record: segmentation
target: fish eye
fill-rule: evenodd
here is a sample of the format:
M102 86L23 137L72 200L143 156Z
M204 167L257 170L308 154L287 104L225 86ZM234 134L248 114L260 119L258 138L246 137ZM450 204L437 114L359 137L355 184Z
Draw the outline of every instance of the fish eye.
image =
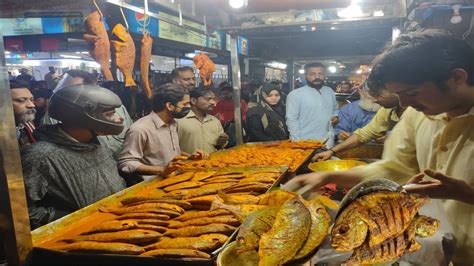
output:
M347 225L343 225L339 228L338 232L341 234L344 234L349 231L350 227Z

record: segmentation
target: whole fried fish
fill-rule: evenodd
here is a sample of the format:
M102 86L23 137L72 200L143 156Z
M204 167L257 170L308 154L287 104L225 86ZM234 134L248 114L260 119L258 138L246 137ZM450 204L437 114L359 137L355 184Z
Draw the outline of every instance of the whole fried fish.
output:
M92 58L101 66L101 71L107 81L113 81L113 76L109 66L111 57L110 52L110 44L108 35L101 17L97 10L86 17L84 23L85 28L86 32L83 36L84 40L89 44L89 53Z
M266 206L260 205L251 204L231 205L224 204L220 198L216 197L211 206L211 210L222 209L227 210L236 216L240 221L244 221L247 217L247 216L256 211L266 208Z
M297 194L283 190L276 190L259 196L259 200L258 204L261 205L265 205L271 207L279 207L283 204L288 200L297 196Z
M152 99L152 90L150 86L149 77L149 67L151 58L152 50L153 39L150 35L149 32L145 32L142 38L141 43L141 48L140 67L142 84L145 91L148 99Z
M195 173L193 179L192 177L192 181L203 181L213 176L216 172L215 171L212 171L208 172L199 172Z
M188 181L180 183L165 187L164 190L166 192L170 192L176 190L186 189L197 188L203 185L204 183L197 181Z
M176 257L181 258L179 257L192 258L201 258L208 259L212 256L204 252L196 250L190 249L156 249L140 254L143 256L164 257Z
M259 249L258 253L259 257L259 266L273 266L282 265L290 261L298 252L308 237L311 226L311 215L308 209L299 197L295 197L285 202L280 208L275 218L275 221L270 231L263 234L259 242Z
M221 234L206 234L196 237L180 237L162 240L154 244L149 245L145 246L145 250L164 249L193 249L203 251L212 251L221 246L228 240L228 236Z
M72 243L64 245L59 246L55 246L54 249L62 250L67 251L73 252L90 253L113 254L133 255L137 255L145 252L145 248L131 244L121 243L106 243L87 241L82 241L80 242Z
M150 242L158 240L161 234L154 231L137 229L132 230L128 230L115 232L99 233L87 235L81 235L71 239L65 239L66 242L96 241L97 242L116 242L136 244L141 244Z
M131 220L123 220L117 221L113 220L111 221L106 221L98 225L93 227L88 231L82 234L102 233L105 232L113 232L126 230L133 229L137 229L139 224L135 221Z
M224 204L234 205L247 204L258 204L260 198L256 196L247 194L227 194L222 191L218 191L218 196L222 199Z
M169 177L161 181L156 184L156 188L161 188L169 186L175 184L187 181L191 179L194 175L194 173L192 172L186 172L175 176Z
M121 214L137 212L142 212L142 210L149 209L159 209L168 210L181 214L185 212L184 209L176 205L167 203L157 203L153 202L151 203L143 203L131 206L122 207L110 208L101 208L100 211L104 212L108 212L120 215Z
M199 236L205 234L216 233L228 235L232 234L236 229L236 227L224 224L213 223L215 224L210 224L202 226L189 226L184 228L174 229L170 229L163 235L174 237L188 237Z
M136 85L133 78L133 70L135 62L135 45L133 39L128 31L123 25L119 23L113 28L112 33L116 40L111 40L112 45L115 56L115 60L116 64L119 69L123 74L125 78L125 87L135 87Z
M368 245L372 247L379 244L388 239L399 235L407 229L420 207L426 203L428 199L414 195L396 192L381 191L372 193L361 197L352 202L344 209L336 220L331 233L332 237L331 245L338 251L350 251L361 245L368 235L369 239Z
M232 215L222 215L224 216L209 217L205 217L189 220L184 222L174 221L170 221L168 228L181 228L189 226L193 226L206 225L216 223L228 224L229 225L236 226L240 225L240 224L239 220Z
M143 213L138 212L134 213L126 213L120 216L116 217L117 220L137 219L152 219L163 220L165 221L170 219L170 216L161 214L149 213Z
M242 224L240 228L236 239L237 241L237 248L239 252L256 251L258 247L260 239L262 235L270 230L274 224L276 215L278 211L278 208L272 208L268 207L257 211L249 215Z
M186 210L191 209L192 205L189 203L185 201L178 200L166 198L158 197L153 197L138 196L134 197L131 197L121 200L122 205L136 205L144 203L165 203L177 205Z
M154 207L144 208L138 208L140 209L129 207L125 207L127 208L109 208L111 209L104 208L100 208L98 209L102 212L110 213L118 215L124 215L134 213L140 213L140 216L142 213L146 213L164 215L170 217L176 217L180 215L182 213L171 210Z
M355 249L353 254L346 263L351 265L385 264L396 260L408 252L414 252L420 249L421 245L416 241L416 236L425 237L431 236L435 234L439 227L439 221L429 217L421 215L416 215L405 232L398 236L387 240L376 246L370 247L368 241L367 241L361 246Z
M232 213L228 211L223 209L217 209L215 210L206 211L190 212L186 213L174 219L174 220L183 222L186 221L195 219L199 218L208 217L213 217L217 216L228 215Z
M308 209L311 215L311 226L310 231L308 237L306 241L302 247L293 259L294 260L299 260L312 255L317 248L323 241L326 236L327 236L331 219L330 215L326 210L323 204L317 198L310 201L302 201Z
M169 225L169 221L166 221L154 219L140 219L135 221L140 225L153 225L157 226L166 227Z

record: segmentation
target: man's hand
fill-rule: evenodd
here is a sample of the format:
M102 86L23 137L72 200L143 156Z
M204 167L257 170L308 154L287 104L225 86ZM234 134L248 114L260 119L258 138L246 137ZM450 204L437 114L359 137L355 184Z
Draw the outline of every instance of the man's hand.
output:
M189 159L192 160L196 160L207 159L209 158L209 154L207 152L200 150L196 150L194 153L189 156Z
M315 154L313 158L312 159L313 162L318 161L324 161L330 159L334 154L334 152L330 150L329 150Z
M329 177L328 172L314 172L316 173L312 173L300 175L295 177L288 181L285 185L289 186L290 187L294 186L303 187L307 185L311 185L313 189L313 190L317 190L323 186L329 183L328 181Z
M334 127L339 121L339 120L338 116L335 116L331 118L330 121Z
M408 183L414 185L409 185L404 189L410 193L414 193L427 196L431 198L449 199L461 201L470 204L474 204L474 187L468 185L465 181L457 179L429 169L426 169L424 172L412 177ZM424 175L431 177L436 180L423 180Z
M179 169L180 169L183 164L184 163L179 160L174 160L170 162L169 162L167 166L165 168L163 172L165 176L169 175L175 171Z
M341 131L337 136L338 139L341 140L345 140L351 136L351 134L345 131Z
M385 141L387 137L387 135L380 137L375 140L377 143L382 143L382 145Z
M230 137L226 134L224 133L220 135L219 136L216 142L216 145L222 147L222 148L226 145L229 138Z

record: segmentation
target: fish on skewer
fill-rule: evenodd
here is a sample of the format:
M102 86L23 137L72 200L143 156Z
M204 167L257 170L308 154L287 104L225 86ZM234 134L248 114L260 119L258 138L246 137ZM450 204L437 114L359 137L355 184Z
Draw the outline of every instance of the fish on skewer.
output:
M149 68L152 51L153 38L150 36L149 32L145 32L142 38L141 43L140 69L141 75L142 84L145 91L148 99L152 99L152 90L150 86L149 77Z
M111 57L110 50L110 44L108 35L103 22L101 16L98 11L95 11L89 15L85 19L84 24L86 32L83 36L83 38L89 45L89 53L92 58L101 66L101 71L107 81L113 81L113 76L109 66Z
M130 34L127 29L123 25L119 23L112 29L112 35L116 38L111 41L112 45L115 56L115 60L116 64L119 69L123 74L125 78L125 87L136 87L136 84L133 78L133 72L135 61L135 45L133 40Z

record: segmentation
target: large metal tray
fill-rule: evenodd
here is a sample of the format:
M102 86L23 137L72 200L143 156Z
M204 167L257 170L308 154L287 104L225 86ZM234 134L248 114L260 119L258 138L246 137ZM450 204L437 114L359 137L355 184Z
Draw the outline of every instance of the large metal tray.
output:
M98 207L118 205L122 199L135 195L150 188L150 185L157 180L153 179L138 184L108 197L53 222L32 231L32 237L34 249L33 257L35 262L48 263L48 265L156 265L213 265L218 253L235 237L236 231L222 247L213 252L211 259L163 258L154 258L126 255L94 254L87 254L63 252L48 247L50 244L66 235L75 235L79 232L86 231L85 224L90 227L110 218L115 216L98 212ZM282 166L265 166L261 167L233 167L219 168L199 169L198 172L213 171L217 171L218 173L235 172L253 172L280 171L281 173L279 177L267 192L280 184L288 175L288 167Z

